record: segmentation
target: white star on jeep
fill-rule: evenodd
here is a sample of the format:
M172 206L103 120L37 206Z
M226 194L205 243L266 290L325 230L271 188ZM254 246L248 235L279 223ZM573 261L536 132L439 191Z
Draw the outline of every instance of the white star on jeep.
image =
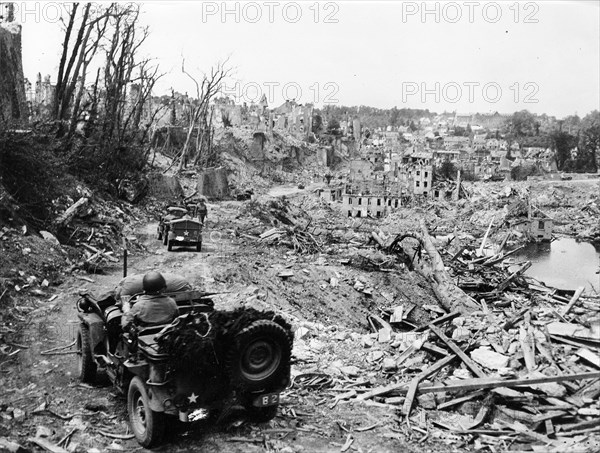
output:
M184 236L188 236L189 234L189 232L188 231L184 231Z
M188 398L189 402L192 403L196 403L197 401L198 396L193 392Z

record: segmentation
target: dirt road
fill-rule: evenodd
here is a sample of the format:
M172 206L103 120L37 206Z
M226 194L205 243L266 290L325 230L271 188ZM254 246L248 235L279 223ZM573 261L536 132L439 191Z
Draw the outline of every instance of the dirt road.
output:
M105 381L93 387L81 384L77 378L75 355L41 355L42 351L70 344L75 337L78 325L74 304L79 290L84 288L99 293L114 288L122 276L122 269L116 266L104 275L92 275L93 283L73 277L59 287L56 299L31 313L31 321L20 341L23 347L14 360L3 365L0 408L18 408L24 411L23 417L1 420L0 435L30 447L27 438L35 436L40 426L47 427L54 443L74 430L70 443L72 451L90 452L124 450L129 451L142 450L133 439L112 439L104 433L128 434L125 400ZM155 237L155 224L141 225L135 232L136 239L147 251L129 257L129 273L141 273L154 269L179 273L190 279L193 284L209 291L228 291L216 300L217 308L231 308L241 303L279 309L298 322L303 319L321 320L340 327L323 328L349 335L364 318L348 288L322 298L320 307L316 299L310 307L301 303L319 297L310 292L324 291L308 280L330 270L325 263L312 262L314 276L305 273L306 281L279 282L275 275L287 263L280 250L260 250L228 234L227 219L235 206L215 207L219 214L212 216L214 223L206 229L202 253L183 248L168 252ZM375 404L371 405L331 404L338 392L309 386L291 389L284 393L278 416L270 424L250 424L245 421L243 410L235 411L216 425L201 424L193 427L175 424L161 451L244 452L338 452L346 444L348 451L377 452L420 451L444 451L448 446L410 443L423 435L416 431L409 432L401 425L395 407ZM293 375L320 372L336 358L365 361L362 351L344 351L343 343L329 344L316 336L310 344L322 352L321 357L313 360L297 359L293 367ZM306 283L312 287L308 290L295 289ZM363 378L374 379L375 373L370 373ZM347 327L338 325L347 319ZM360 329L351 335L363 335Z

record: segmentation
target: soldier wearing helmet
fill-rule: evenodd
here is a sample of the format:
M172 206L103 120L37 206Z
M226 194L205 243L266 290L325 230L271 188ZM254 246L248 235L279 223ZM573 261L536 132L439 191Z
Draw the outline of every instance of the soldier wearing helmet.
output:
M130 324L135 323L143 327L169 323L175 319L179 314L177 305L173 299L162 294L166 287L166 282L162 274L156 271L152 271L145 274L143 278L143 286L144 294L140 296L130 310L125 312L122 318L122 326L125 330Z
M199 201L198 206L198 215L202 224L204 224L204 221L207 216L208 209L206 204L206 200L203 196Z

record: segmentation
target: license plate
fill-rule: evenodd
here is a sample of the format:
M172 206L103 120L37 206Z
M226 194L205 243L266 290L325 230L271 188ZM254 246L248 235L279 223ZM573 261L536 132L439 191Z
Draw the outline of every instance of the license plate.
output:
M184 237L182 236L177 236L176 239L178 241L183 241L184 239Z
M280 398L279 393L274 393L270 394L264 394L254 399L253 404L256 407L260 407L271 406L279 404Z

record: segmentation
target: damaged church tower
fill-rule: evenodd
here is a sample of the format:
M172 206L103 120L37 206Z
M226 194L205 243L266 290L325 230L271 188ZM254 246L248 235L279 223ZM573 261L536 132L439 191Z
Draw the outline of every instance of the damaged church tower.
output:
M22 57L21 25L14 21L14 5L10 3L2 6L0 22L0 124L15 126L24 123L27 119L27 106L26 101Z

